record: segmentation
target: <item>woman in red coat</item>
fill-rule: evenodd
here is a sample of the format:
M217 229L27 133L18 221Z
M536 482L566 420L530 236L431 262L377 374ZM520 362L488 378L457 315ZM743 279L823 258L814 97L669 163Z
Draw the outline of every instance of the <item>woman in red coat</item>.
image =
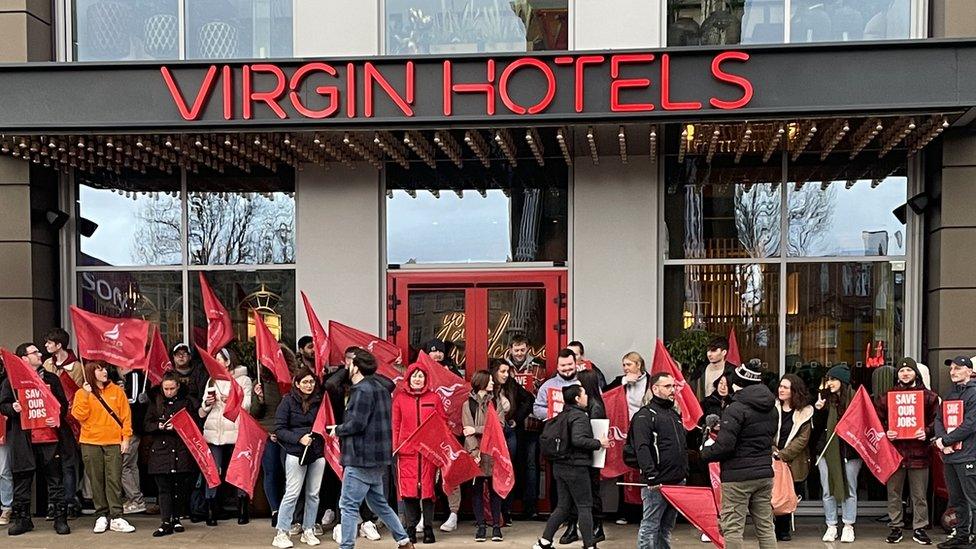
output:
M404 525L412 543L416 543L416 528L421 518L421 501L423 509L423 543L435 543L432 525L436 468L416 451L409 449L402 449L397 455L398 491L403 503L405 521ZM429 374L425 366L419 363L414 363L407 368L407 387L396 392L393 399L392 412L393 447L398 448L404 439L410 436L425 419L436 413L444 416L441 399L430 387Z

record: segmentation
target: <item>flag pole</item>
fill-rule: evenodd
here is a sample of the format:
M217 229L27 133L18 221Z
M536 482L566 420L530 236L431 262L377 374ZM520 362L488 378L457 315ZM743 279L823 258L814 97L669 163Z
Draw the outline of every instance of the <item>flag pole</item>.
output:
M819 463L833 439L836 435L836 429L831 434L823 449L815 461L814 465L818 467Z

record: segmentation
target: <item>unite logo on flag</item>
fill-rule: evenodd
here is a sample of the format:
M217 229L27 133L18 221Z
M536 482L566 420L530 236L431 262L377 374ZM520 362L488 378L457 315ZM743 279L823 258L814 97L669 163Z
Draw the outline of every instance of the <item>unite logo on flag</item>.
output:
M103 333L103 337L106 339L113 340L113 341L118 340L119 336L120 324L116 323L113 328Z
M607 437L609 442L610 447L613 448L619 443L625 443L627 438L627 433L623 431L616 425L611 425L609 428Z
M457 460L463 452L454 451L447 443L442 442L440 445L440 449L443 450L443 454L448 463L453 462Z

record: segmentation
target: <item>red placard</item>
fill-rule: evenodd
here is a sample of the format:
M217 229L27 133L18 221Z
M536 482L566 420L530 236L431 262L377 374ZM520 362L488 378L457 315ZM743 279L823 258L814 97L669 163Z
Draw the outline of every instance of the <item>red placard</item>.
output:
M950 433L961 425L964 417L964 402L960 400L952 400L950 401L943 401L942 406L943 418L943 422L946 433ZM952 445L953 450L959 450L963 447L961 441Z
M6 416L0 415L0 445L6 445L7 420Z
M924 400L922 391L888 391L888 430L896 432L896 439L917 439L916 435L919 429L924 427Z
M564 402L562 390L561 388L553 388L551 387L547 389L547 419L551 419L560 413L564 407Z
M535 376L531 373L528 372L524 373L514 373L512 374L517 382L525 389L531 393L535 394L536 390L534 383L535 383Z

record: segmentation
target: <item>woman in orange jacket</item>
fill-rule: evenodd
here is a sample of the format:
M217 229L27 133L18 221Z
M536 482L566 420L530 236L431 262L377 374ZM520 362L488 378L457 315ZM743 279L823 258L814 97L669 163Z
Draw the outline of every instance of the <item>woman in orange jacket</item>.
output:
M121 492L122 455L126 450L132 435L131 416L127 395L119 386L109 381L108 366L99 360L84 364L85 382L75 396L71 412L81 425L79 441L86 475L91 485L95 507L96 522L93 531L100 534L109 529L115 532L131 533L136 529L124 519Z

